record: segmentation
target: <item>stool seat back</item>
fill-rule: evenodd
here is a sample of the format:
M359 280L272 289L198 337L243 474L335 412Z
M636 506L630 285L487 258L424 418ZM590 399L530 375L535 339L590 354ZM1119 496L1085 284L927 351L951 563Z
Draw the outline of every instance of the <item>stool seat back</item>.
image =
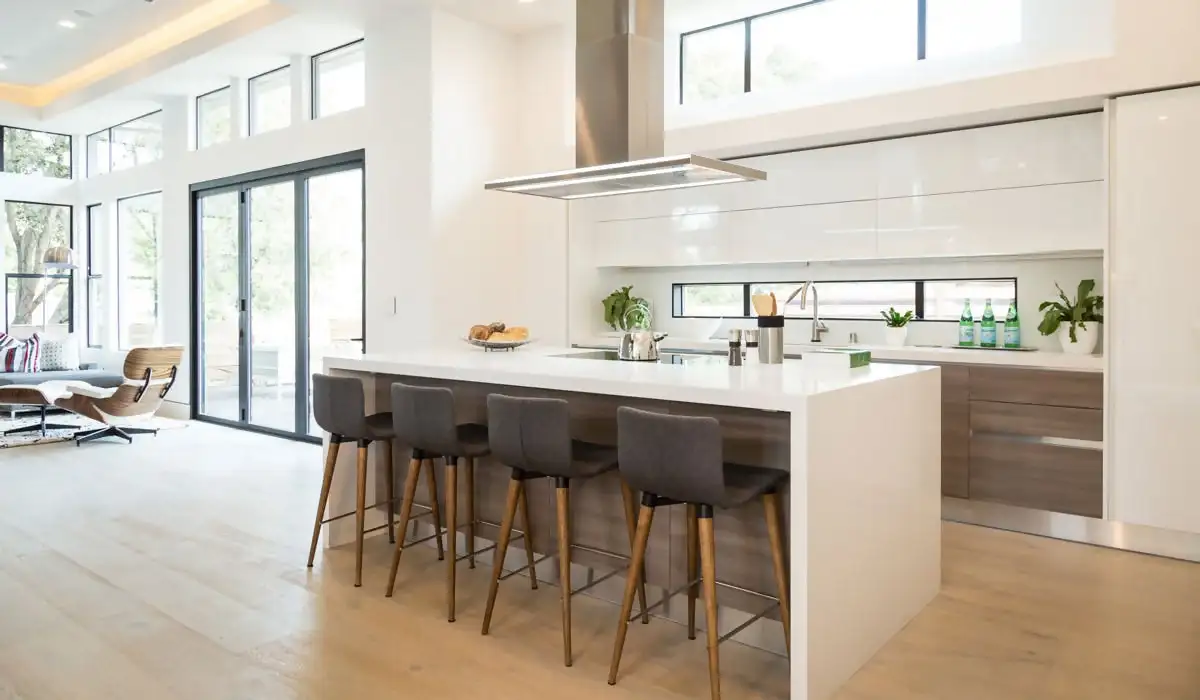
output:
M617 411L619 469L626 482L635 489L680 502L711 505L721 503L726 492L721 431L719 423L715 418L671 415L649 412L621 406Z
M393 424L397 440L414 448L434 455L458 456L460 451L453 390L442 387L419 387L398 382L391 385L391 396Z
M364 393L362 381L351 377L337 377L315 372L313 376L313 405L314 419L321 429L331 434L353 439L364 439L372 435L366 423Z
M496 394L487 396L489 439L492 452L504 465L523 470L553 476L572 477L572 444L570 432L570 417L567 401L560 399L514 397Z

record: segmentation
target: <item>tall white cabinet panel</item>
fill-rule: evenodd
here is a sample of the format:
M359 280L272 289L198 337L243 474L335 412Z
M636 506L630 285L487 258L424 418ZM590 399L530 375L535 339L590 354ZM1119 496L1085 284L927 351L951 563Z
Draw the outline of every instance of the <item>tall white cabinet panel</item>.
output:
M899 197L1100 180L1105 178L1103 156L1103 114L1097 113L963 130L885 141L878 143L878 189L880 198Z
M906 258L1010 255L1103 249L1106 229L1103 182L1082 183L880 200L878 204L878 245L880 258Z
M1200 171L1200 87L1118 98L1112 128L1112 226L1110 248L1110 275L1106 298L1110 339L1108 349L1110 381L1108 404L1110 467L1110 519L1200 534L1200 451L1193 442L1200 424L1200 321L1195 309L1200 248L1200 208L1196 202Z

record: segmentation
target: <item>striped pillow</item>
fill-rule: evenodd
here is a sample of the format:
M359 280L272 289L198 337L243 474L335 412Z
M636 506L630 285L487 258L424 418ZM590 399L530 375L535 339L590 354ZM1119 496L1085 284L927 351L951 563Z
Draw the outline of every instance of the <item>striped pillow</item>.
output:
M21 340L5 333L0 333L0 373L30 373L40 371L41 343L39 335L35 334L26 340Z

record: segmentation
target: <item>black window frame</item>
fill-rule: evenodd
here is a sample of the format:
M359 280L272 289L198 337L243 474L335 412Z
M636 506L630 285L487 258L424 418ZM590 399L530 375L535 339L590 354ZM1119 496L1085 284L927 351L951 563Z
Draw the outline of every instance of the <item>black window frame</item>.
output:
M196 96L193 101L194 121L194 132L193 136L195 151L207 146L202 146L200 142L201 125L200 120L200 101L203 99L224 91L229 91L231 106L232 104L233 85L226 85L226 86L218 88ZM231 131L229 140L233 140L235 132L236 126L233 122L233 115L231 110L230 118L231 122L230 127Z
M93 225L93 211L103 211L102 203L87 204L85 208L86 230L85 290L85 314L87 326L86 333L86 347L98 349L104 345L92 338L92 322L93 314L91 289L93 283L103 283L104 274L95 272L94 258L95 244L97 231Z
M74 275L70 270L64 272L51 274L41 273L15 273L0 272L0 276L19 278L69 278L68 287L68 332L73 334L75 318ZM67 219L68 225L68 238L67 245L73 252L75 248L75 206L68 204L12 199L2 199L5 204L11 203L44 206L54 206L67 208L69 212ZM3 294L4 300L5 330L8 330L8 317L7 280Z
M318 113L320 82L318 78L318 69L319 59L328 55L365 42L365 37L357 39L321 52L310 57L309 62L309 72L310 96L309 113L310 119L315 120L323 117Z
M120 205L124 201L154 195L163 196L163 190L151 190L115 199L114 205L115 209L114 213L116 225L115 230L115 247L116 253L115 266L116 292L115 299L116 341L118 351L127 351L131 349L123 346L123 340L121 314L122 305L121 300L122 284L121 261L122 256L121 247ZM160 319L159 312L159 306L160 300L156 298L155 303L155 316L156 320Z
M15 130L49 134L53 136L67 137L68 141L68 151L69 155L67 180L73 180L75 175L74 166L74 142L73 135L39 129L33 129L8 125L0 125L0 173L4 173L8 172L5 167L4 154L4 132L9 129ZM54 179L64 179L62 178L51 178ZM11 173L20 175L21 173Z
M751 288L757 285L801 285L804 281L780 280L757 280L748 282L677 282L671 284L671 306L672 318L689 319L754 319L751 306ZM984 276L978 277L852 279L814 280L818 293L822 284L889 283L912 283L914 291L914 320L933 323L958 323L958 318L926 318L926 302L925 285L929 282L974 282L1011 281L1013 289L1013 300L1016 304L1019 299L1019 279L1015 276ZM743 313L739 315L706 315L684 314L682 308L683 290L688 287L705 287L710 286L742 286L742 301ZM822 314L822 320L865 322L876 320L871 318L830 316ZM811 317L786 315L787 319L804 320Z
M139 116L88 134L85 139L85 145L94 136L107 132L108 140L108 169L103 173L96 174L108 174L114 172L112 166L112 147L113 141L112 134L113 130L134 122L163 112L162 107ZM85 159L85 172L87 172L89 178L93 176L90 169L91 161L91 154L88 152ZM90 147L84 149L90 151Z
M685 46L687 37L740 24L744 24L743 93L752 92L752 22L763 18L827 2L831 0L808 0L796 4L728 21L681 33L679 40L679 104L685 104L684 94L685 74ZM915 59L921 61L926 59L927 14L927 0L911 0L917 4L917 34L915 38Z
M259 134L255 128L254 115L255 111L254 100L254 85L255 81L282 71L287 71L292 67L290 63L258 74L249 78L246 83L246 102L247 132L248 136L254 136ZM292 94L290 99L295 101L296 95ZM290 121L289 126L294 125Z

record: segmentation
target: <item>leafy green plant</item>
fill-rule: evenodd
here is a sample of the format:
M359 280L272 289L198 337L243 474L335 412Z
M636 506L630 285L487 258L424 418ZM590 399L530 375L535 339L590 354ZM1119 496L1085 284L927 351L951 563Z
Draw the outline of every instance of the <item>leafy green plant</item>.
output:
M612 329L625 331L648 328L650 324L650 311L649 304L645 299L631 295L632 286L625 286L610 293L602 302L604 309L604 320Z
M1070 300L1060 286L1056 283L1061 301L1045 301L1039 307L1039 311L1044 312L1044 318L1037 328L1042 335L1049 336L1055 334L1063 323L1069 323L1069 336L1072 343L1078 342L1076 334L1077 327L1087 329L1086 322L1103 323L1103 296L1092 294L1096 284L1094 279L1086 279L1079 282L1076 299Z
M906 326L914 317L914 312L910 310L902 314L896 311L894 307L890 307L889 310L880 312L884 319L887 326L893 328L901 328Z

